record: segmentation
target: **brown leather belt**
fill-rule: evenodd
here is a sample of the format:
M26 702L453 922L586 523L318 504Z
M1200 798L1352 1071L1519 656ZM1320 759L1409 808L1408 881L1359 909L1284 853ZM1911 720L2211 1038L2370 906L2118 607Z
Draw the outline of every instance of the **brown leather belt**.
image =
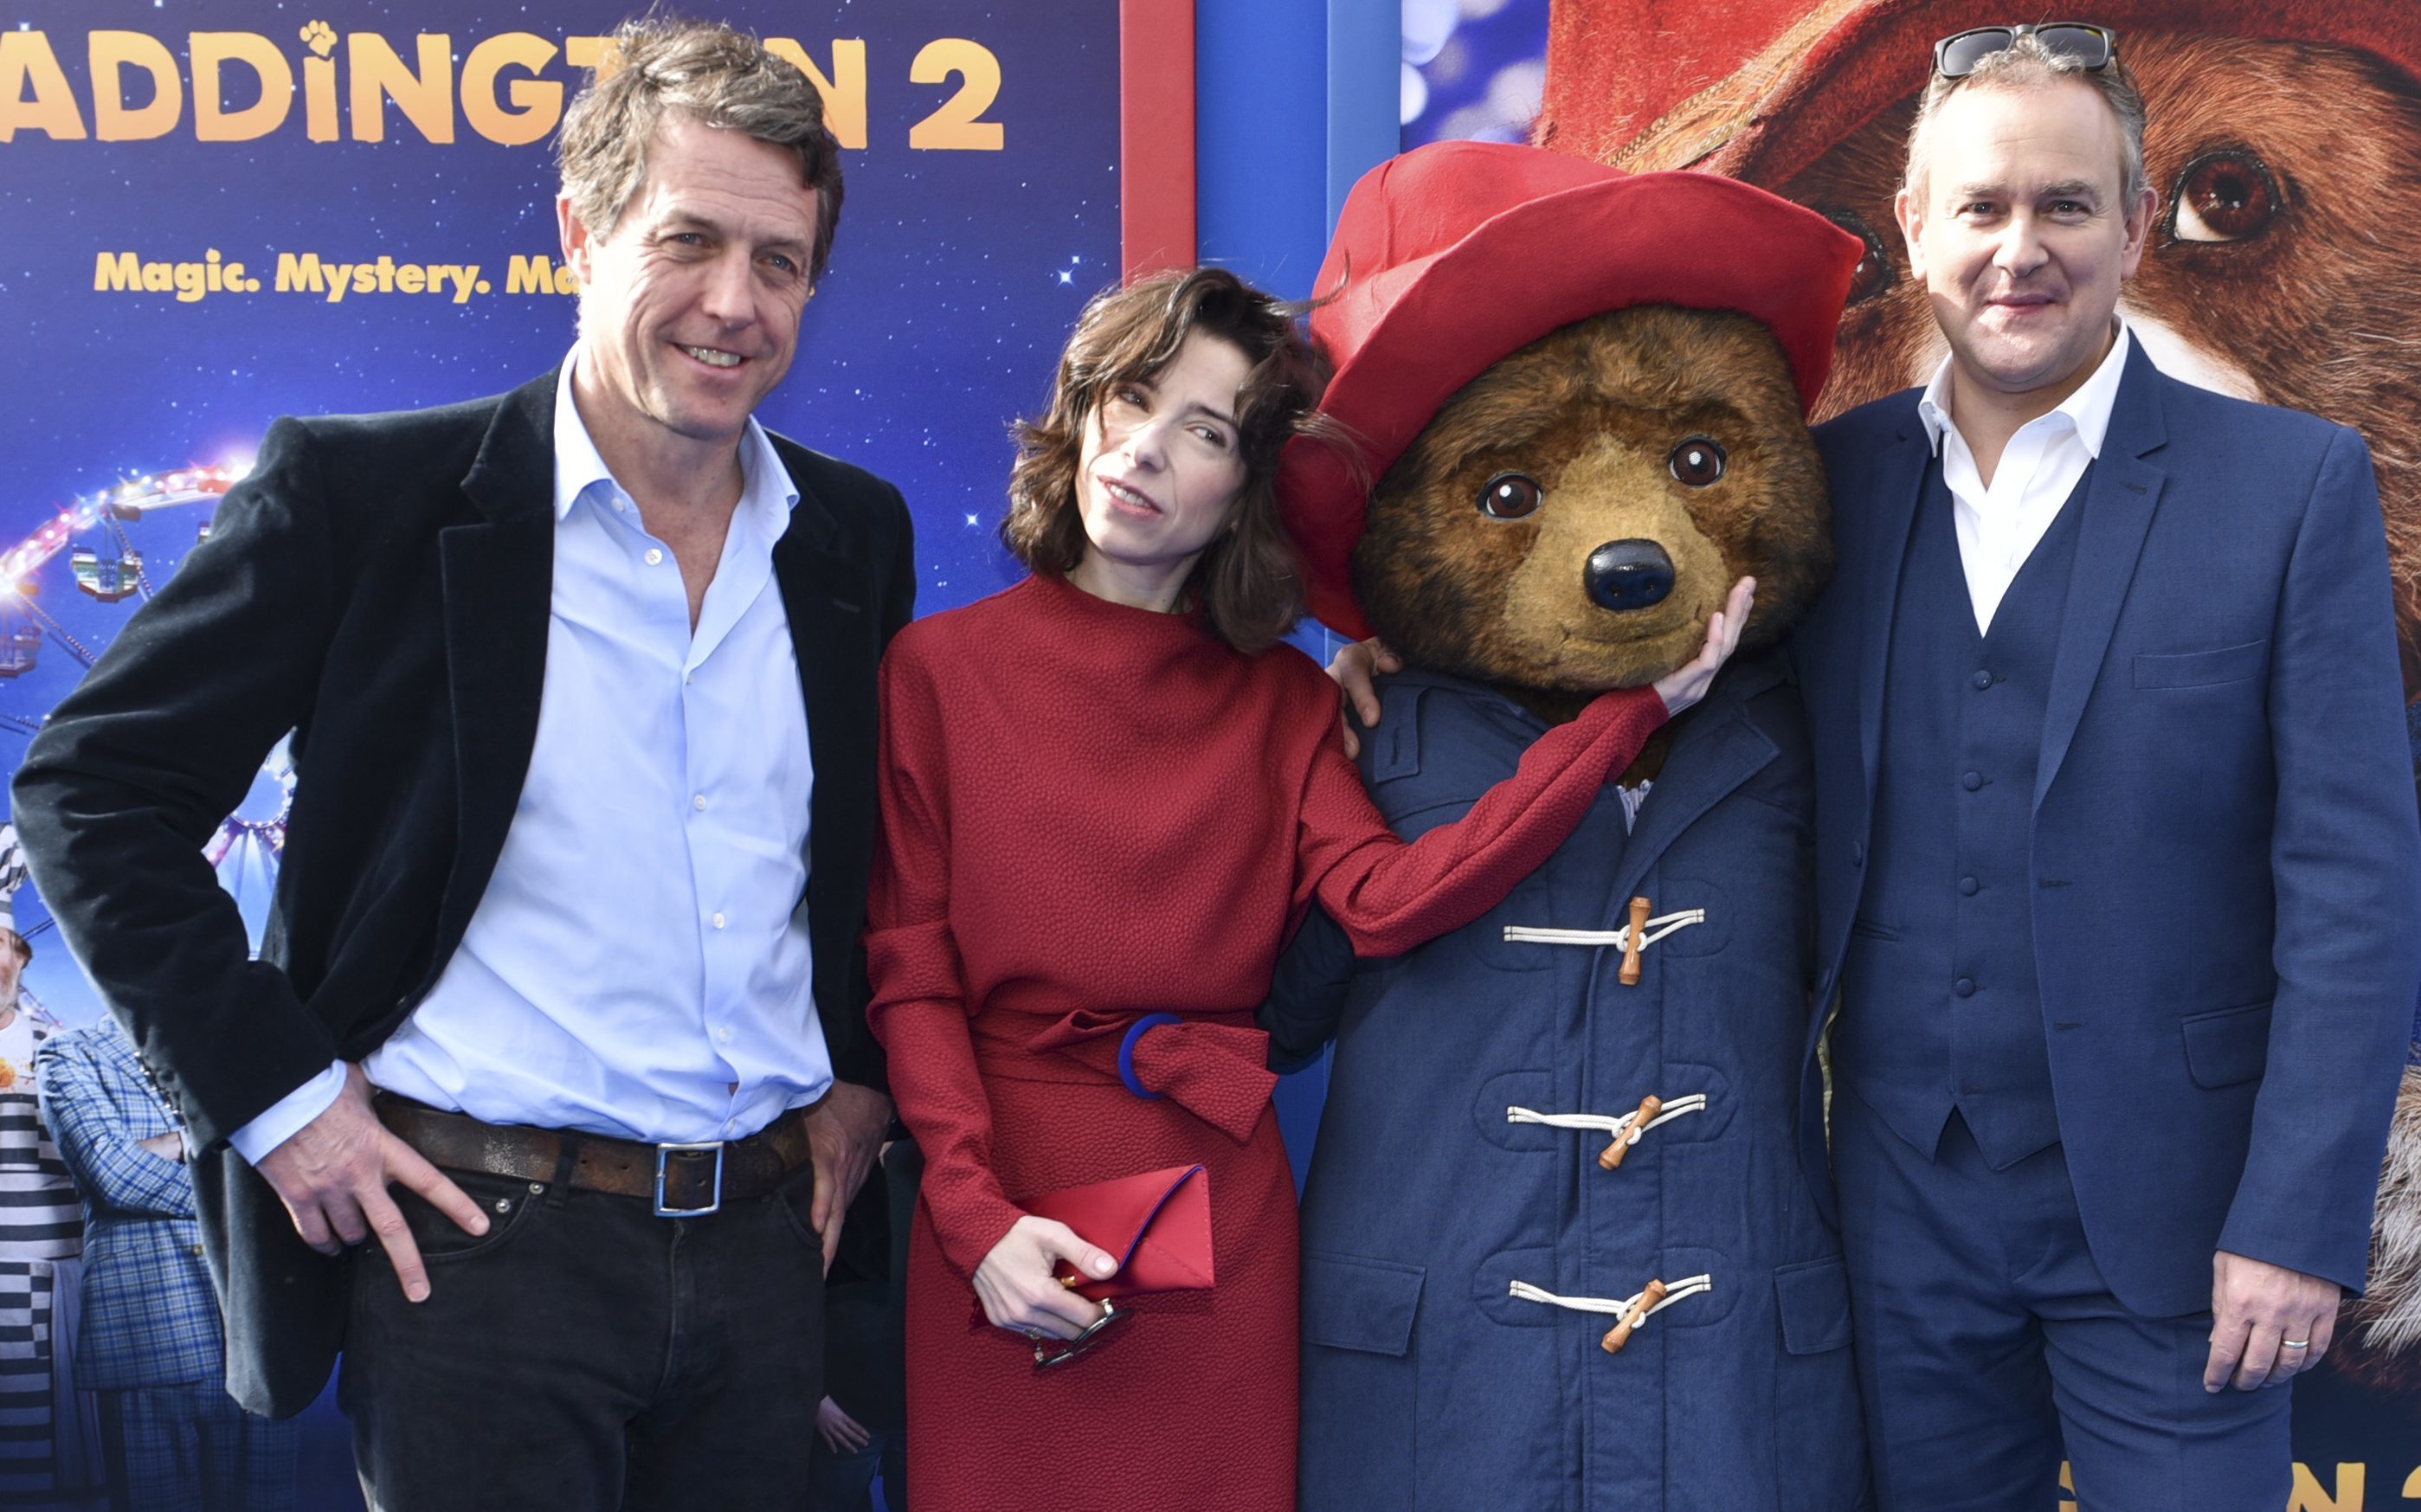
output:
M573 1189L649 1199L657 1214L671 1217L705 1216L727 1203L754 1200L772 1192L789 1174L811 1159L804 1107L789 1111L758 1133L737 1141L693 1144L649 1144L606 1136L484 1122L382 1092L375 1099L378 1116L387 1128L438 1167L502 1176L547 1185L566 1178Z

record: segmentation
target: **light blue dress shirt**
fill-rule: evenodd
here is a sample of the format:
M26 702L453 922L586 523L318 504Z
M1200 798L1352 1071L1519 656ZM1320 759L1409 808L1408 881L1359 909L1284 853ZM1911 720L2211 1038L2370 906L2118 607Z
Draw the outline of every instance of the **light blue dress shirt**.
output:
M613 478L583 425L570 395L575 349L558 382L554 426L556 530L544 684L535 746L505 847L458 950L407 1022L363 1063L374 1085L479 1119L673 1143L741 1138L828 1089L833 1071L811 994L811 950L804 909L812 767L796 655L771 561L798 495L765 433L752 419L739 445L745 484L693 633L679 566ZM340 1062L231 1135L237 1151L254 1163L334 1101L345 1075Z

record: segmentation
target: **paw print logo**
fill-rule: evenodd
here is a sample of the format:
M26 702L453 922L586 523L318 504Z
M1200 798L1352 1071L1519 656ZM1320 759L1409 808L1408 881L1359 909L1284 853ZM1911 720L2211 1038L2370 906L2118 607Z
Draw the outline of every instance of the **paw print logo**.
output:
M337 39L331 26L323 21L314 20L300 28L300 39L318 55L324 58L332 53Z

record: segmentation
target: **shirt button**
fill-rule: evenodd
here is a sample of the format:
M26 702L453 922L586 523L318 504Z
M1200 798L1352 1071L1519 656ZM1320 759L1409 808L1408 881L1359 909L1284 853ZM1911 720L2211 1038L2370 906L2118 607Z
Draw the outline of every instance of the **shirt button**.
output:
M1955 982L1953 990L1956 995L1961 998L1971 997L1976 992L1976 985L1972 979L1961 977Z
M714 929L721 930L726 927L726 916L722 912L718 912L711 916L711 925Z
M1988 670L1979 670L1973 675L1972 681L1974 687L1979 691L1989 689L1992 683L1992 676Z
M1962 787L1971 792L1980 789L1984 783L1984 778L1980 772L1970 771L1963 774L1960 780Z
M694 809L702 812L708 808L708 799L701 793L694 796L693 803Z
M663 552L656 548L648 548L644 554L644 560L648 566L660 565L664 557Z
M730 1043L732 1037L731 1029L724 1028L717 1031L717 1041L726 1044Z
M1958 889L1961 896L1972 896L1979 891L1979 882L1975 877L1969 876L1960 878L1958 883Z

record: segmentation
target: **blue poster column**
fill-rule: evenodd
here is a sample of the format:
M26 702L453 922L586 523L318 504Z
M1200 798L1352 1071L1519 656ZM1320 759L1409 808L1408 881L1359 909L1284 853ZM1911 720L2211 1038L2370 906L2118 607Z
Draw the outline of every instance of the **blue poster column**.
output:
M1398 151L1401 22L1399 0L1329 0L1324 8L1300 0L1196 0L1196 224L1200 260L1231 268L1248 280L1289 299L1309 299L1330 230L1351 185L1363 172ZM1328 1076L1325 1057L1320 1064L1281 1081L1274 1098L1299 1188L1307 1166ZM1335 648L1334 637L1308 621L1293 640L1323 664Z

